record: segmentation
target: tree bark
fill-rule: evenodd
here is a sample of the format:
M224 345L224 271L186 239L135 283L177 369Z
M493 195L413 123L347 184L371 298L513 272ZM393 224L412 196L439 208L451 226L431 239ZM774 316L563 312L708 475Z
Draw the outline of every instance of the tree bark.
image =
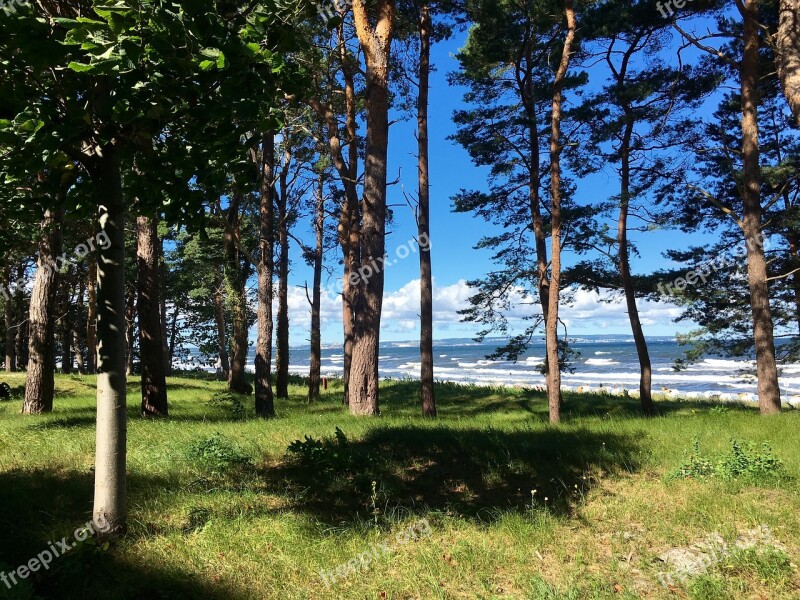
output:
M26 313L25 302L24 284L16 287L14 292L15 314L19 322L16 333L15 340L15 351L16 365L15 367L17 371L24 369L28 363L29 327L28 320L23 317ZM26 265L23 263L18 266L17 275L17 281L24 281L26 273Z
M12 280L11 269L7 266L4 270L4 288L6 292L4 295L4 314L5 336L5 368L6 372L16 372L16 340L18 329L15 317L15 305L11 287Z
M640 401L643 411L648 415L655 415L657 411L652 398L652 365L636 302L635 288L630 268L630 253L628 237L628 222L630 199L631 166L630 161L631 143L634 127L633 117L629 113L629 108L624 106L627 121L620 149L621 159L620 200L617 235L618 249L618 264L631 328L635 343L640 369ZM620 72L619 86L625 85L627 63Z
M561 140L561 128L563 89L564 81L569 65L575 33L575 16L572 0L565 0L565 13L567 24L567 32L560 62L554 81L551 120L550 160L551 194L551 269L546 337L549 377L551 384L548 388L548 398L550 423L560 422L561 402L561 368L558 349L558 334L561 268L561 179L560 156L562 151Z
M134 373L135 334L136 306L136 291L134 287L130 287L127 291L126 296L126 308L125 312L126 330L126 375L129 376Z
M22 414L39 414L52 412L54 391L54 343L56 298L59 276L55 260L61 253L63 235L62 228L64 208L46 210L41 225L38 265L31 297L29 313L29 359L26 380L25 397L22 409Z
M76 273L78 291L75 306L75 322L72 333L73 351L79 375L86 375L86 368L83 355L85 347L85 324L84 320L85 308L86 283L83 265L80 265Z
M323 263L325 213L324 182L324 172L320 170L317 183L317 199L315 225L316 240L313 269L313 282L311 306L310 359L309 385L308 398L309 402L319 399L320 393L321 369L321 287Z
M87 295L88 299L87 316L87 369L89 374L95 374L97 369L97 351L96 342L97 312L96 291L97 269L97 262L95 256L90 256L87 283Z
M230 365L226 331L223 288L224 284L223 277L219 271L221 267L214 267L218 270L215 275L214 290L214 313L217 336L218 354L221 370L221 378L227 382L230 374Z
M246 379L246 362L248 347L246 284L238 249L235 242L234 235L238 236L239 226L239 212L242 199L240 193L236 192L231 200L227 217L229 225L224 234L224 243L226 254L226 263L225 274L232 317L232 324L233 332L231 365L228 382L230 391L242 394L250 394L252 390Z
M796 120L800 123L800 0L780 0L780 16L779 25L776 37L778 73L781 81L785 96Z
M288 398L289 368L289 331L288 298L289 250L288 223L288 172L292 159L292 155L288 140L288 136L284 136L285 154L285 165L280 174L280 189L278 197L278 235L279 253L278 276L279 281L276 341L276 394L278 398Z
M160 295L159 302L161 321L161 332L162 348L163 370L166 377L172 377L172 358L173 358L171 341L173 337L168 326L167 297L168 293L165 285L160 285ZM163 244L163 239L157 235L158 268L162 281L166 283L168 281L169 273L164 257Z
M161 312L158 223L156 219L145 216L138 216L136 224L137 228L137 306L139 329L139 341L141 372L141 388L142 392L141 411L143 417L168 417L168 404L165 374L163 323Z
M267 132L262 135L262 155L259 218L260 231L259 236L260 254L258 268L258 333L255 363L255 404L256 414L263 418L274 417L275 413L271 374L273 330L273 316L272 311L274 259L274 201L275 141L273 132Z
M126 526L126 377L125 372L126 332L124 204L119 161L114 143L109 143L102 148L92 173L95 200L98 207L98 225L111 242L104 248L101 244L98 250L97 283L97 342L98 352L96 452L95 472L94 523L106 536L124 533Z
M418 168L418 237L419 243L421 310L420 315L420 357L421 361L420 380L421 408L424 417L435 417L437 413L434 392L433 338L433 292L430 235L429 145L428 132L428 113L430 62L430 51L432 24L429 4L423 3L420 9L419 22L420 45L419 64L419 81L417 106Z
M747 246L747 272L754 329L760 410L762 414L780 413L781 403L775 352L774 333L769 297L767 266L762 237L762 223L760 155L758 134L759 30L756 0L745 0L740 9L744 22L744 51L740 69L742 95L743 179L742 183L743 209L742 229Z
M72 273L69 271L60 277L62 281L61 287L62 291L61 297L62 297L61 309L62 315L59 323L61 338L61 359L62 373L67 374L72 374L73 358L72 350L73 308L73 301L70 281Z
M378 263L384 259L385 251L386 201L387 191L387 158L390 102L388 85L391 42L394 28L395 6L393 0L380 0L374 8L376 15L374 29L363 2L354 2L353 11L358 37L366 58L366 142L364 192L361 207L361 275L354 303L355 316L353 357L350 369L349 394L350 413L356 415L377 415L379 411L379 383L378 364L382 305L384 285L384 272ZM367 266L373 272L367 277Z

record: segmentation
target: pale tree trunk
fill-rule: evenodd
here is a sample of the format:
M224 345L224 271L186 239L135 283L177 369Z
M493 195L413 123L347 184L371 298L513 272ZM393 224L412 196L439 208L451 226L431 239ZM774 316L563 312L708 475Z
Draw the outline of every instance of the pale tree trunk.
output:
M224 283L222 275L220 272L221 266L215 266L215 275L213 299L214 299L214 309L215 323L217 335L218 355L221 368L221 378L227 382L230 372L230 366L226 330L224 304L225 301L223 291Z
M87 342L87 370L89 374L95 374L97 369L96 327L97 313L96 293L97 265L96 258L90 255L87 282L87 332L86 336Z
M375 6L375 25L373 29L364 3L354 2L353 10L357 33L366 58L366 142L364 191L361 210L361 258L362 272L367 265L372 268L372 276L361 278L354 303L355 318L353 355L350 369L349 398L350 413L356 415L375 415L379 413L379 385L378 364L382 305L384 286L384 273L379 263L385 256L385 241L389 115L390 102L388 85L391 42L394 27L395 5L392 0L380 0Z
M132 286L127 290L126 299L125 319L126 323L126 375L129 376L133 374L134 370L135 338L136 302L136 289Z
M63 236L62 227L64 211L63 207L55 210L46 209L41 226L42 230L39 245L38 265L31 297L29 313L29 359L27 371L24 403L22 409L22 414L38 414L51 412L53 408L54 384L54 342L56 298L59 276L54 260L61 254Z
M278 277L279 281L276 339L276 394L278 398L288 398L289 368L289 331L288 298L289 250L288 223L288 173L292 158L287 134L284 138L285 150L285 164L280 176L280 191L278 197L278 238L279 252Z
M781 403L775 352L774 334L769 297L767 265L762 238L762 222L760 156L758 135L759 25L757 18L757 0L745 0L741 10L744 23L744 51L740 69L742 96L743 174L742 189L744 211L741 224L747 247L747 271L754 330L760 410L762 414L780 413Z
M259 213L259 241L260 253L258 265L258 332L255 362L255 404L256 414L263 418L275 417L274 399L271 378L273 327L272 301L273 297L274 245L274 188L275 166L275 141L273 132L267 132L262 135L261 183Z
M421 406L424 417L435 417L437 413L434 392L433 337L433 289L430 238L429 142L428 137L428 111L431 33L432 27L429 4L423 3L420 9L419 22L420 45L419 64L419 80L417 110L418 164L418 235L419 245L421 308L420 317L420 356L421 362L420 381Z
M618 245L618 259L620 274L625 296L629 320L636 347L640 368L640 400L643 411L648 415L656 415L656 408L652 398L652 367L646 340L643 330L636 301L635 287L631 273L629 260L628 221L630 198L630 179L631 175L630 154L630 149L633 132L633 120L630 116L623 137L621 152L621 187L617 237Z
M160 299L161 331L163 368L165 377L172 377L172 360L173 356L170 341L172 338L168 327L167 294L166 283L169 277L169 272L164 258L163 243L163 239L157 236L158 268L161 278L165 285L160 285Z
M551 384L548 388L548 398L550 423L560 422L561 402L561 369L558 350L558 334L561 267L561 177L560 156L562 151L561 140L561 128L563 89L564 81L569 65L575 33L575 17L572 0L565 0L565 13L567 24L567 32L560 62L554 81L551 122L550 159L551 194L551 272L546 333L548 366Z
M16 372L16 338L18 329L15 317L15 305L11 291L12 276L10 267L4 268L4 277L5 289L8 293L4 295L4 313L5 335L5 368L6 372Z
M325 211L324 184L324 172L320 170L317 183L317 199L315 225L316 242L313 269L313 283L311 305L310 360L309 385L308 398L309 402L319 399L320 393L321 367L321 287L323 263Z
M62 361L62 373L71 375L73 363L72 347L73 311L73 303L71 285L71 271L67 271L61 278L62 282L61 286L62 290L62 315L60 320Z
M137 286L138 290L137 310L138 314L142 396L141 409L142 415L146 417L168 417L168 404L165 371L163 328L163 321L161 317L159 263L159 244L157 219L139 215L137 219Z
M233 331L231 365L228 381L230 391L242 394L249 394L252 390L246 379L246 363L248 344L246 283L238 249L235 240L239 230L239 211L242 198L237 191L232 198L227 217L229 226L226 230L224 236L224 243L226 255L226 263L225 274L232 317L232 327Z
M102 246L98 248L97 283L97 342L98 352L96 452L94 505L93 512L95 525L107 535L117 535L126 530L126 385L125 256L124 204L119 161L114 144L109 144L101 149L102 154L95 164L92 175L95 198L98 208L98 225L110 241L105 250Z
M800 123L800 0L780 0L780 18L778 30L776 37L778 72L786 98L796 120Z

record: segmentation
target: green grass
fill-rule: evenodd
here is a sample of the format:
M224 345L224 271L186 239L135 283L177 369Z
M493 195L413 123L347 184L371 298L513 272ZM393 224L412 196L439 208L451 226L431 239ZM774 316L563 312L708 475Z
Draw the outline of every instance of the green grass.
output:
M8 597L69 598L276 598L532 598L800 598L797 556L800 537L800 414L791 410L778 417L761 418L754 409L735 405L722 412L709 404L660 402L661 417L643 419L634 399L566 395L563 425L548 426L546 400L539 392L441 384L436 389L441 418L433 421L418 417L416 386L411 382L387 382L382 389L382 416L353 419L341 405L336 382L320 403L305 404L303 388L295 384L289 401L277 401L278 418L267 422L253 418L252 399L227 396L223 385L199 375L170 379L170 420L148 422L138 417L138 379L129 382L129 535L105 549L88 542L55 561ZM18 400L0 403L0 572L25 563L90 519L94 440L94 378L59 375L54 413L41 417L22 417ZM704 573L666 588L658 582L664 566L657 557L671 548L686 547L716 532L730 543L743 531L767 525L779 549L766 548L727 556ZM698 445L711 456L726 455L733 439L760 447L765 441L782 464L780 478L673 477ZM320 576L383 543L392 549L328 588ZM430 534L400 545L396 536L421 519L428 519ZM0 377L17 388L23 381L19 374Z

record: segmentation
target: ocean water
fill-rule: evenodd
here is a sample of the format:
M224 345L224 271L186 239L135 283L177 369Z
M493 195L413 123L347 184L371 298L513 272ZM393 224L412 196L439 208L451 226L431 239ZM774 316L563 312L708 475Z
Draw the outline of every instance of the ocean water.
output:
M671 337L647 338L653 371L653 391L689 397L718 396L729 399L752 399L757 391L753 360L709 357L677 373L673 367L675 360L682 356L682 347ZM434 373L437 380L476 384L531 387L544 385L544 378L538 370L545 357L544 342L534 343L526 355L516 362L486 359L502 342L491 338L479 343L469 339L450 339L434 341ZM602 388L612 393L638 390L639 368L633 339L629 336L583 336L571 338L572 347L581 354L573 361L574 373L563 373L564 389L598 390ZM379 368L381 378L414 379L419 377L420 363L418 341L386 342L381 344ZM324 376L340 377L343 367L342 347L338 345L322 345L322 372ZM781 388L786 397L800 394L800 365L781 366ZM290 349L290 369L293 374L307 375L309 368L309 346L297 346ZM252 348L247 367L253 369L254 357Z

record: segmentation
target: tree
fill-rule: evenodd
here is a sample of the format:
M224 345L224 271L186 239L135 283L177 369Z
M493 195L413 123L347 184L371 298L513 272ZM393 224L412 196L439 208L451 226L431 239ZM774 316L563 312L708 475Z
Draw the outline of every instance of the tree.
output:
M781 0L779 6L780 16L779 25L776 37L778 71L787 101L798 123L800 123L800 0Z

